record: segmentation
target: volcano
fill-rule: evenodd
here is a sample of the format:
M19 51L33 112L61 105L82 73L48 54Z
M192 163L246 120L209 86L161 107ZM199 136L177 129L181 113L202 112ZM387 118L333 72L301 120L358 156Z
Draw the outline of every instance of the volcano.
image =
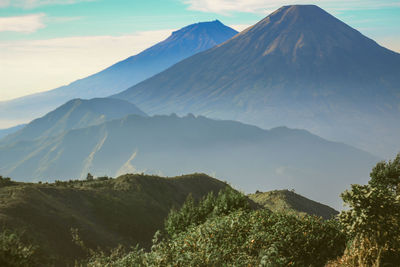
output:
M400 55L381 46L315 5L284 6L256 24L214 48L195 55L113 97L129 100L147 113L155 114L175 112L179 114L194 113L224 119L233 119L267 128L283 125L290 127L307 129L328 139L345 142L384 157L392 155L400 150L400 141L397 137L400 130Z
M68 85L45 92L26 96L8 101L0 102L0 126L7 121L16 121L25 122L40 117L68 101L77 98L82 98L86 99L104 97L120 92L166 69L176 63L188 57L213 47L229 39L238 33L217 20L216 21L204 22L189 25L179 30L174 32L165 40L149 48L138 54L121 61L97 73L83 79L78 80Z

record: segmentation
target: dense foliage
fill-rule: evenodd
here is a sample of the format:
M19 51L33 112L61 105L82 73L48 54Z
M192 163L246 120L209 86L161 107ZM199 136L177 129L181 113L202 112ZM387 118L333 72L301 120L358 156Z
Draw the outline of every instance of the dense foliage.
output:
M3 230L0 234L0 266L7 267L21 267L40 266L39 262L43 263L45 262L37 246L35 246L24 240L20 234L7 230Z
M209 218L228 214L233 211L242 210L250 210L249 200L243 195L230 187L227 187L224 191L220 191L217 197L212 193L208 194L200 203L196 204L192 196L190 194L180 210L174 209L170 211L165 223L165 230L171 237L182 232L186 231L189 226L195 226L205 222Z
M166 221L166 229L167 235L163 237L161 233L156 233L151 251L147 252L136 248L126 255L122 256L115 251L109 258L103 254L97 255L90 260L89 266L236 266L323 266L328 260L333 259L341 255L345 247L346 239L344 234L340 231L338 223L333 220L325 221L318 217L306 216L302 217L286 214L274 213L266 209L258 210L250 210L245 196L231 189L226 189L216 197L209 195L197 205L190 197L180 211L172 211ZM196 216L196 211L202 215ZM177 227L182 223L183 227Z
M347 252L344 260L348 265L355 266L397 266L400 261L400 154L392 161L378 163L373 169L370 175L371 179L367 185L352 185L351 191L345 191L342 195L343 200L351 209L340 213L340 219L351 239L351 246Z

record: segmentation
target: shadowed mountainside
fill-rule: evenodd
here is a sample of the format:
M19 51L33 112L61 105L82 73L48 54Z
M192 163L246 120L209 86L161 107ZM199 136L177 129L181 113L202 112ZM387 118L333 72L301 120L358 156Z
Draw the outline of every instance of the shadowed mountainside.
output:
M400 142L397 137L400 130L400 55L383 47L318 7L310 5L296 5L283 7L228 41L214 48L191 57L113 97L132 101L149 114L168 114L172 112L182 115L190 112L217 118L237 120L267 128L283 125L293 128L306 129L331 140L336 140L351 144L381 156L393 156L400 148Z
M0 144L10 144L19 141L25 141L34 140L39 138L55 136L69 130L91 126L100 124L113 119L118 119L126 116L127 115L134 115L147 116L144 112L139 109L133 104L124 100L104 98L89 99L91 100L74 99L61 106L42 117L34 120L18 131L9 135L0 141Z
M89 172L99 176L105 175L116 176L126 173L144 172L173 176L185 173L204 172L228 181L238 188L247 192L253 192L261 187L269 190L285 188L292 188L304 195L340 208L339 194L351 183L364 183L370 169L379 159L363 151L340 143L330 142L303 130L298 130L281 127L268 130L232 121L221 121L190 115L180 118L175 115L146 117L131 115L122 119L109 121L99 125L68 131L54 137L42 138L32 141L24 141L0 145L0 173L17 180L32 181L50 181L56 178L64 180L82 178Z

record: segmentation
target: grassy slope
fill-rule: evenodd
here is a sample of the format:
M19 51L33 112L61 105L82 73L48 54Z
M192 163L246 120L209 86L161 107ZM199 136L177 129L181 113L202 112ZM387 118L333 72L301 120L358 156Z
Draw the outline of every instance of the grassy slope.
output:
M314 201L297 194L291 191L287 190L275 190L268 192L256 192L258 193L247 195L250 199L266 208L267 208L273 211L281 211L293 213L302 215L303 214L307 214L320 216L325 219L329 219L333 216L337 215L338 213L336 210L328 206Z
M77 255L85 256L82 250L76 245L72 243L71 228L78 228L81 239L89 247L95 248L99 245L102 249L115 247L119 244L132 245L137 243L144 247L148 247L155 231L162 228L163 222L169 211L172 207L181 205L190 192L197 199L212 191L218 191L226 186L226 184L203 174L194 174L171 178L163 178L155 176L137 175L125 175L116 179L87 181L79 181L50 184L39 184L17 183L13 185L0 187L0 223L2 227L20 231L22 230L39 244L47 255L53 255L58 267L62 263L72 263L72 259L77 258Z

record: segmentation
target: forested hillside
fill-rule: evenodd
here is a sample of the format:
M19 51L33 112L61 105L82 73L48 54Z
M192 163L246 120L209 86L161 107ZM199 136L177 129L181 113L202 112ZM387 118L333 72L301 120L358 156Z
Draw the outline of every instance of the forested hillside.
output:
M163 222L171 208L180 207L190 193L196 200L212 192L216 193L228 185L215 179L202 174L196 174L170 178L142 175L125 175L114 179L106 177L93 178L89 175L88 180L50 183L40 184L11 182L3 177L0 181L0 224L3 230L9 230L19 233L23 233L23 239L30 240L33 245L37 247L46 260L46 264L61 266L72 264L74 260L87 256L86 252L72 242L72 231L76 230L87 247L93 249L99 248L106 250L116 247L120 244L129 247L137 244L144 248L149 248L152 237L157 230L162 228Z

